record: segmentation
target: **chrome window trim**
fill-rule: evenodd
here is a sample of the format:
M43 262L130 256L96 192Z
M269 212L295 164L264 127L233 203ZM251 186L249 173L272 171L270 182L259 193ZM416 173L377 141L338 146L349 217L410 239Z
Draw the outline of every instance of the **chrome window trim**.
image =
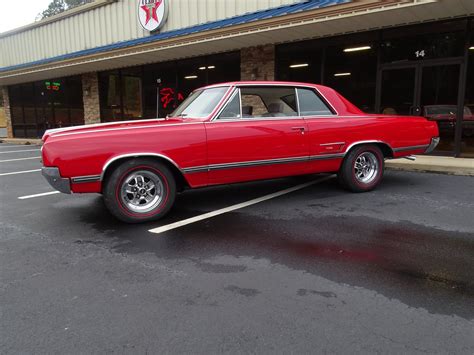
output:
M183 171L176 162L167 156L162 154L149 152L139 152L135 153L131 153L118 155L111 158L104 164L100 177L100 181L103 181L104 176L107 169L112 163L120 159L134 157L157 157L162 158L168 161L174 165L182 174L184 172Z
M208 120L203 122L212 122L218 120L218 118L230 102L230 101L234 96L238 88L236 86L232 86L228 89L232 89L231 93L229 95L226 100L228 100L227 101L223 103L219 110L213 115L210 116L212 117ZM222 103L222 101L221 100L218 104L218 105ZM224 95L224 99L226 95ZM221 119L224 120L226 119Z
M273 120L278 121L287 120L289 119L294 120L298 119L300 120L304 119L301 117L291 116L285 117L272 117L252 118L232 119L217 119L214 121L205 122L205 123L209 123L232 122L252 122L267 121L271 121Z
M332 108L328 111L332 110L337 113L326 114L316 115L311 115L305 116L301 115L301 112L299 106L299 100L298 89L299 88L295 87L295 90L297 90L298 108L298 112L299 116L303 117L306 119L316 119L320 117L340 117L339 115L333 106L320 91L315 88L313 88L301 87L304 89L316 90L318 96L319 93L319 96L323 97L324 100L321 100L324 105L328 105Z
M302 117L300 107L300 102L298 92L298 88L296 87L294 87L295 92L295 96L297 107L297 115L300 117Z
M222 113L230 104L237 94L238 96L239 94L240 110L240 118L242 118L242 105L240 95L240 91L238 88L234 88L237 90L235 90L231 93L229 97L225 103L221 108L215 118L216 122L218 120L227 120L240 119L238 118L227 118L229 119L223 118L219 118L219 117Z
M299 100L297 92L297 88L302 88L311 90L315 90L317 94L323 98L323 103L329 106L336 113L328 114L330 115L307 116L309 119L321 117L345 117L343 116L339 116L338 112L327 98L316 87L300 84L277 84L245 83L237 83L232 87L239 91L240 99L241 116L242 118L242 106L241 87L251 86L272 87L278 87L293 88L295 91L298 109L296 118L303 119L303 115L302 117L299 106ZM228 100L218 112L209 120L206 122L212 122L216 121L218 116L220 115L224 108L229 102L229 98ZM257 121L263 119L269 119L266 117L262 118L253 118L248 120ZM219 119L219 121L223 121L227 122L231 121L235 121L235 119ZM283 117L283 119L290 119L295 117L293 116L289 117ZM237 120L244 120L243 118Z

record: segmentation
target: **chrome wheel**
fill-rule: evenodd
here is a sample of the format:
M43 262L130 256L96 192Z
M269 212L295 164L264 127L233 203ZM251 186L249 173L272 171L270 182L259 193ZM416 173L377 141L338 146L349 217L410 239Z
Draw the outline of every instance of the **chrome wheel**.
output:
M127 208L134 212L141 213L146 213L151 211L157 207L162 201L164 188L162 179L156 174L150 171L142 170L140 171L136 171L127 176L123 181L121 188L121 197L122 201Z
M379 162L375 154L371 152L362 152L356 159L354 165L354 173L357 181L366 184L368 184L375 180L378 174L379 168Z

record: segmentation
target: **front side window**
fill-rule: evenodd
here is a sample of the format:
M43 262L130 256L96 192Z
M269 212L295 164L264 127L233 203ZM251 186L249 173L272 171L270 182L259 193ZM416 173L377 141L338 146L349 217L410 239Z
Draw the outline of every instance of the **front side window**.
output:
M198 90L194 91L170 116L173 117L179 117L204 118L210 115L217 105L221 100L227 91L229 87L217 87L213 88Z
M334 114L331 111L318 95L311 89L305 89L297 88L299 104L300 112L300 116L307 116L330 115Z
M240 98L239 91L237 91L233 96L226 106L222 112L219 117L219 119L234 119L239 118L241 117L240 104Z

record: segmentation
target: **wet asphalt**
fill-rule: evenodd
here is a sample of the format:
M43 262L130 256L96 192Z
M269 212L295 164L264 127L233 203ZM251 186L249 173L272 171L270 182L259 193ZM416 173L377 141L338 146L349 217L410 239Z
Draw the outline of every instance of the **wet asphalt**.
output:
M38 173L0 176L0 354L34 353L295 353L474 354L474 178L434 174L387 171L381 187L372 193L354 194L341 189L334 178L278 198L157 235L149 233L150 229L258 197L316 179L322 175L239 184L189 191L179 195L174 209L163 221L142 225L126 225L115 220L107 211L99 195L54 195L21 200L17 197L53 191ZM0 162L0 174L41 168L40 159ZM12 150L38 149L33 146L10 146L0 143L0 160L40 156L39 152L1 153Z

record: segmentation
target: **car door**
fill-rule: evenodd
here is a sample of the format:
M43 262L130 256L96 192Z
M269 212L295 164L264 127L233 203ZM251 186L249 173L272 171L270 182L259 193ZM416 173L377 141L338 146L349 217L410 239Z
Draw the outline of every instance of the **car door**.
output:
M326 103L316 90L312 88L305 88L299 87L297 90L300 114L304 119L308 128L308 133L307 135L309 143L310 157L309 167L312 172L326 172L337 171L343 158L351 132L356 129L339 117Z
M306 137L307 127L304 120L297 113L295 90L293 87L265 86L246 86L237 88L220 114L212 121L206 123L209 173L210 184L219 184L304 174L308 171L308 165L309 145Z

